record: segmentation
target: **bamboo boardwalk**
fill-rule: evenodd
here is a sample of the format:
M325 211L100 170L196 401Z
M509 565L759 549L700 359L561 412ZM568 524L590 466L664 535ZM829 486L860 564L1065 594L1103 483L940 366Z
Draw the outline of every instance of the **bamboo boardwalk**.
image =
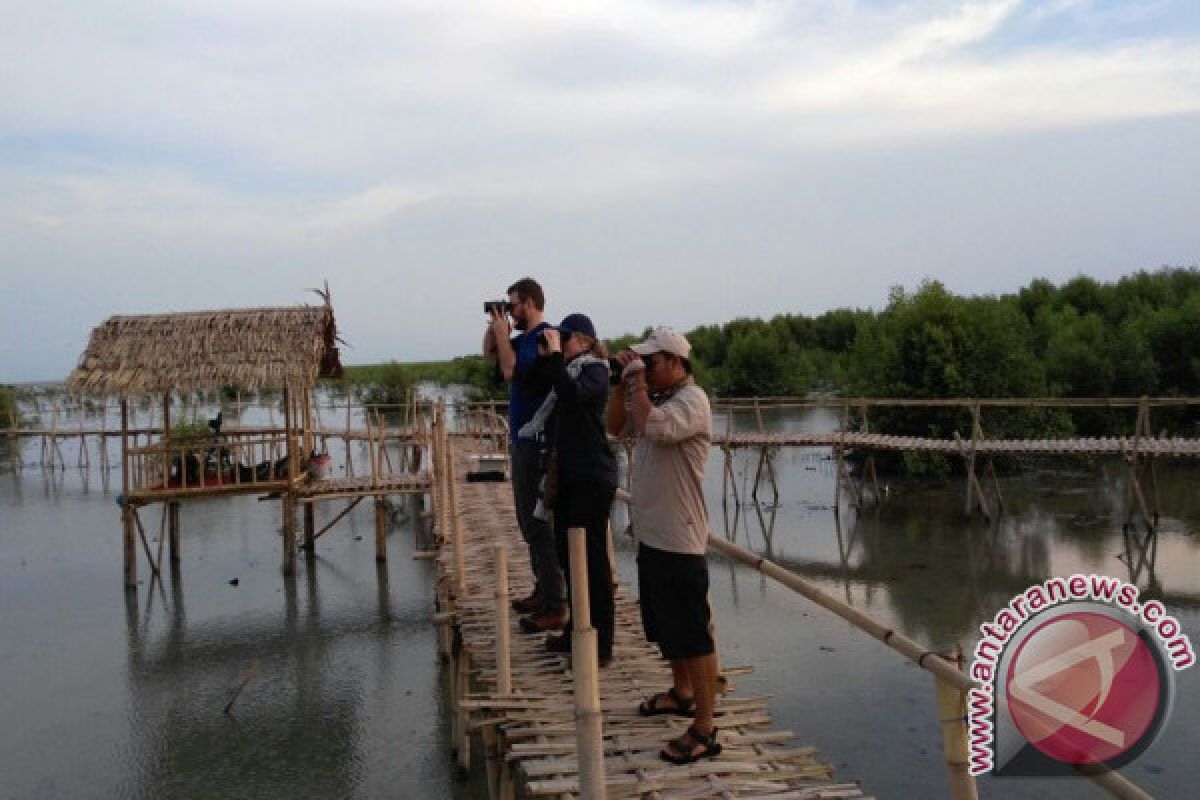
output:
M447 480L434 489L442 507L435 510L440 544L436 559L439 581L445 649L454 657L456 737L460 763L466 766L470 750L469 734L473 729L483 733L491 796L577 796L580 789L572 676L569 657L545 652L542 637L518 633L515 616L506 612L509 597L529 594L532 584L526 547L515 524L510 483L469 483L458 478L468 469L471 446L486 447L488 442L457 437L446 441L453 463ZM667 764L657 756L666 740L683 732L689 720L677 717L640 717L635 706L647 695L670 687L670 667L643 637L637 603L629 588L621 584L616 591L616 632L613 664L599 672L599 694L602 706L606 795L615 798L864 798L858 784L834 779L832 767L821 760L814 747L795 744L792 732L773 729L765 697L739 697L729 691L718 699L717 721L725 751L716 759L682 767ZM511 566L506 584L496 584L498 546ZM727 678L749 670L725 668ZM499 674L506 659L512 667L504 677ZM511 682L511 691L500 693L501 683Z

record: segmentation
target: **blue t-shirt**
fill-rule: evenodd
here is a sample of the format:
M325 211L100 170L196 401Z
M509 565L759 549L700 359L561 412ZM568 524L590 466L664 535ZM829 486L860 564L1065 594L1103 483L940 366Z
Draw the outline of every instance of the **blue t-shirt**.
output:
M510 441L516 441L518 432L533 416L543 403L548 392L551 387L548 380L539 369L537 334L549 325L544 322L530 330L523 332L512 339L512 346L516 357L509 394L509 419Z

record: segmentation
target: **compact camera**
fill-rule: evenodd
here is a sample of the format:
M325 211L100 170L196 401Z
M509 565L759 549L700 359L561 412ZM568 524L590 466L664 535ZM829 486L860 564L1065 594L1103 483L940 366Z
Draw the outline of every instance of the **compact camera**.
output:
M496 301L484 301L483 305L484 313L489 315L495 311L505 314L511 313L513 309L513 304L504 300Z

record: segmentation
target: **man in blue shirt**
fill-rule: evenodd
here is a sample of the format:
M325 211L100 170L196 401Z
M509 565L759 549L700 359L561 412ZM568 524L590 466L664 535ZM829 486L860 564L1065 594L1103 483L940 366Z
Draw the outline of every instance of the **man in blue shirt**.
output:
M485 358L495 360L509 386L509 426L512 484L518 525L529 548L535 586L532 595L513 602L515 610L529 615L521 619L521 628L529 633L562 629L567 616L564 600L564 579L559 565L552 531L545 521L534 513L539 497L539 485L542 475L538 441L534 438L522 438L518 433L541 406L550 388L550 378L538 362L538 334L548 326L544 321L544 292L534 279L526 277L509 286L507 292L513 326L519 333L510 340L511 330L505 313L493 310L483 346Z

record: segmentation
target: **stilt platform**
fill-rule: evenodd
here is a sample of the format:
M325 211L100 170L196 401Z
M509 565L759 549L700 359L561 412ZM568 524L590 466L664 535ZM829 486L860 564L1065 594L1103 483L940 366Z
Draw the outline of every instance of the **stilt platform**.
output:
M506 613L510 598L527 596L533 588L527 548L516 526L510 483L468 483L459 479L468 469L470 448L486 446L483 441L445 437L441 440L450 452L441 462L443 483L434 493L448 507L436 510L439 545L437 564L444 654L454 663L455 740L460 766L469 765L472 731L482 733L491 797L581 796L575 717L576 712L570 656L548 653L544 646L545 636L520 633L515 613ZM613 663L598 672L603 724L604 779L608 798L864 798L856 782L836 779L832 766L822 760L814 747L796 743L793 732L773 728L766 697L738 696L729 685L749 668L724 667L725 693L718 697L716 721L724 750L718 758L678 767L661 760L658 754L667 740L683 733L691 720L675 716L641 717L636 710L641 700L672 685L669 665L644 638L634 589L621 584L616 589L616 631ZM498 585L496 565L504 557L508 580Z

